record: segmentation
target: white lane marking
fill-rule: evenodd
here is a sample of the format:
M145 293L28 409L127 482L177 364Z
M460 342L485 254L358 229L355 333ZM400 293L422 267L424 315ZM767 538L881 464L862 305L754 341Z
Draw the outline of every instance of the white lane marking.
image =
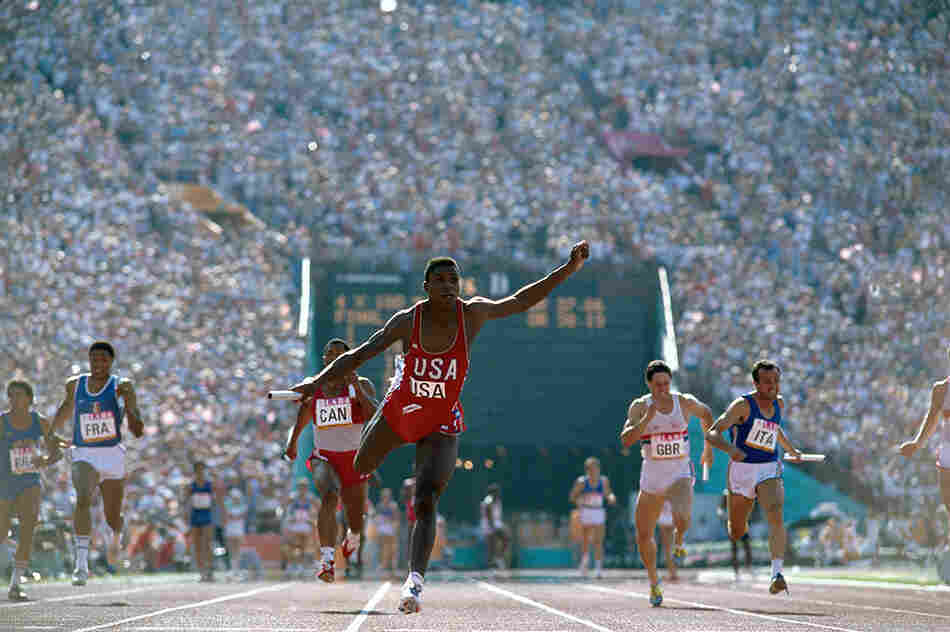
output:
M510 598L516 601L538 608L542 610L581 624L601 632L613 632L609 629L599 625L591 621L579 618L536 601L485 582L478 582L479 586L484 589Z
M270 592L282 589L291 584L287 583L283 583L264 587L252 590L198 602L194 602L187 604L164 609L116 621L89 627L76 629L71 632L90 632L97 630L108 628L117 627L124 624L142 620L182 610L191 609L223 602L250 596L264 592Z
M31 626L27 625L29 626L24 626L20 629L27 630L55 630L60 629L61 626Z
M0 609L32 606L45 604L49 603L100 597L134 593L153 589L154 586L145 587L106 592L90 593L84 593L60 597L50 598L42 598L25 602L19 602L8 604L0 604Z
M381 585L370 599L365 605L356 618L345 630L345 632L356 632L365 621L372 610L391 588L391 582L386 582Z
M210 631L217 632L274 632L275 627L219 627L221 626L207 627L157 626L128 627L128 631L157 632L180 632L184 630L188 632ZM314 628L285 628L281 627L279 632L314 632Z
M716 610L729 613L774 621L843 632L862 632L854 629L826 625L747 611L729 608L721 606L688 601L668 597L664 597L664 601L679 603L691 606ZM648 594L643 594L597 586L582 585L583 588L594 591L629 596L648 598Z
M933 585L924 585L904 583L841 579L827 579L811 577L803 577L795 575L794 580L795 584L800 584L820 586L838 586L856 588L876 588L900 591L939 592L950 592L950 586L937 584ZM704 584L720 584L724 582L732 582L732 576L718 571L704 571L697 574L697 581ZM755 581L767 584L768 580Z
M840 601L829 601L810 598L806 598L784 597L783 600L832 606L840 606L857 609L874 610L890 612L902 614L907 614L944 619L950 619L950 615L939 614L919 611L867 605L856 604ZM733 594L743 594L753 596L760 594L747 591L718 588L714 586L709 587Z

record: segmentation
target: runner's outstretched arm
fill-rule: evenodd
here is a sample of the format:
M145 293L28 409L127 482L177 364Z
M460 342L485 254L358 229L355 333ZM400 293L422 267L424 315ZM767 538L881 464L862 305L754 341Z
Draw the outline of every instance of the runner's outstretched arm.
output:
M297 456L297 445L299 437L303 430L312 418L312 413L310 405L311 401L309 398L304 398L301 402L298 411L296 422L286 447L284 453L291 461L295 460Z
M729 454L733 460L742 461L745 457L745 453L727 440L723 435L730 427L740 424L751 412L747 401L743 398L738 398L733 402L705 435L706 440L713 446Z
M582 268L586 260L590 255L590 244L585 240L573 245L569 260L543 278L523 287L512 295L498 300L493 300L482 297L474 297L469 303L473 313L480 321L484 321L503 318L525 312L548 296L552 290L578 270Z
M934 384L931 392L931 399L929 408L927 414L921 422L917 434L913 440L902 443L899 447L900 453L905 457L909 458L926 442L936 429L939 416L939 411L943 409L948 385L946 381L942 381Z

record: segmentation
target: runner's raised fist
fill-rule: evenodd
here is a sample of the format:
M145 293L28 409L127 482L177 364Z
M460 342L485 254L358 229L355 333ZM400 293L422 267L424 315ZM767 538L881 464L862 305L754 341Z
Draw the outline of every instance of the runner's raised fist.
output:
M588 241L584 240L573 245L570 255L570 263L575 271L581 268L584 264L585 260L589 258L590 254L590 246Z

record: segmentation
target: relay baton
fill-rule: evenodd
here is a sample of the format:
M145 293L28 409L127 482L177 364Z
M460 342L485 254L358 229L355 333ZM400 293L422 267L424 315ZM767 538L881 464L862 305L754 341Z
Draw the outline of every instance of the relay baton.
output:
M302 394L291 390L273 390L268 392L267 399L278 400L297 401L302 399Z
M703 463L702 466L702 480L704 481L708 481L709 479L709 464L707 463Z
M783 458L788 461L801 462L822 462L826 459L824 454L806 453L801 453L797 458L787 453L786 453Z

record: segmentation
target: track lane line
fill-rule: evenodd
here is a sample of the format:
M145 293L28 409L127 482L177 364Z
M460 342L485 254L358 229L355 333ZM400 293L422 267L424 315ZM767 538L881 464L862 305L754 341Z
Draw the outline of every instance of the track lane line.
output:
M252 590L216 598L163 609L148 613L112 622L89 627L75 629L71 632L91 632L98 630L115 627L129 623L170 613L219 603L250 596L264 592L269 592L283 589L292 583L281 583Z
M808 598L789 597L783 597L784 600L823 605L844 607L867 610L873 610L930 617L950 620L950 615L912 610L894 608L879 606L856 604L840 601L831 601ZM745 590L721 588L713 585L708 585L704 584L704 589L712 589L731 594L740 594L754 596L761 594Z
M803 621L731 608L715 605L664 597L664 601L668 601L696 607L711 609L738 615L746 616L822 629L831 630L838 632L863 632L858 630ZM597 592L646 598L650 595L598 586L580 585L585 589Z
M26 602L19 602L4 604L0 604L0 609L35 606L50 603L83 599L88 597L92 598L141 592L155 588L152 586L144 587L105 592L87 593L58 597L32 599Z
M577 623L584 625L600 632L614 632L608 628L599 625L591 621L583 619L533 600L513 592L501 588L483 581L478 581L477 585L482 588L491 592L502 595L514 600L534 607Z
M345 630L345 632L356 632L365 621L372 610L386 594L392 586L391 582L386 581L382 584L361 610L359 614L350 624Z

